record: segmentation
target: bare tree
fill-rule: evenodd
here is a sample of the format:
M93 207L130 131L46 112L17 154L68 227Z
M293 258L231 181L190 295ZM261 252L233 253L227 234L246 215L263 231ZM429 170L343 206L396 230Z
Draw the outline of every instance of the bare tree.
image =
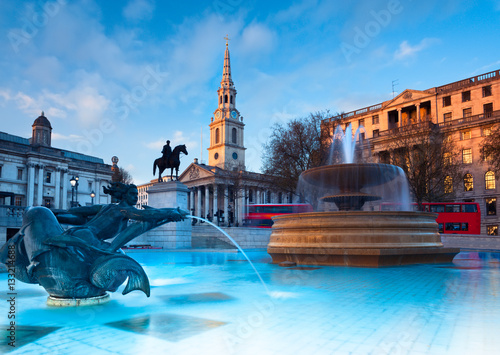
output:
M131 175L128 171L121 167L116 168L118 169L114 169L114 172L112 176L112 181L115 182L121 182L125 184L130 184L134 181Z
M489 163L495 172L500 173L500 125L498 125L492 129L491 128L490 134L486 136L481 144L481 158Z
M313 167L319 166L325 163L325 156L323 146L325 131L321 126L321 121L327 117L328 112L319 112L302 119L294 119L285 124L274 124L273 131L268 141L263 148L263 173L269 176L276 188L285 192L295 194L300 174L304 171Z
M451 136L440 131L438 126L428 122L420 124L400 128L392 133L389 147L392 151L392 164L399 166L405 171L413 197L421 208L422 201L433 202L454 199L454 184L459 181L461 174L460 152L456 146Z

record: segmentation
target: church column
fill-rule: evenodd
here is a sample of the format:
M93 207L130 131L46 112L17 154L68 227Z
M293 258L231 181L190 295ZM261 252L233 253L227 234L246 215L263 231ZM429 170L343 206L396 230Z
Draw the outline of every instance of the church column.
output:
M195 214L197 216L202 217L202 213L201 206L202 199L201 186L197 187L197 204Z
M44 171L44 167L43 165L39 165L38 184L37 194L37 198L36 205L41 206L43 205L43 187Z
M35 165L32 163L28 163L27 166L28 166L27 187L27 198L26 205L29 206L33 206L34 204L34 194L35 176L34 171Z
M58 167L56 167L55 172L55 188L54 207L57 209L61 208L60 205L61 181L61 169Z
M213 186L213 213L214 221L216 221L215 217L215 213L219 212L218 211L218 195L217 191L218 187L215 183Z
M68 195L68 181L69 183L68 176L68 170L66 169L61 170L63 171L62 196L62 209L67 209L68 207L67 199Z
M209 185L206 185L205 188L205 209L203 218L206 218L209 213L210 215L210 192Z
M224 187L224 212L225 224L227 227L229 220L228 210L229 194L229 187L230 186L226 185Z
M194 204L194 187L191 187L189 193L189 204L188 208L190 209L190 214L193 214Z

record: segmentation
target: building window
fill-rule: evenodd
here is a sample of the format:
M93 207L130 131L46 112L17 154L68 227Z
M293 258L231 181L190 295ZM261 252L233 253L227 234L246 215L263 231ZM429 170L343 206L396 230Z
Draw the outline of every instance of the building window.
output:
M358 119L358 127L360 127L364 126L364 119L360 119L359 121Z
M467 109L463 109L463 116L464 118L471 117L472 115L472 108L465 108Z
M230 95L230 103L233 104L233 97L234 96Z
M372 117L372 123L373 125L378 124L379 124L379 115L375 115L373 116Z
M361 133L360 133L359 137L359 141L361 142L365 140L365 132Z
M0 165L0 179L2 176L2 165Z
M271 203L271 193L272 192L268 191L266 193L266 203Z
M23 169L21 169L19 168L17 172L17 180L23 180Z
M488 103L483 105L483 111L486 118L488 118L492 116L493 110L493 103Z
M23 198L22 196L15 196L14 201L14 205L17 206L22 206Z
M220 141L220 132L219 128L216 128L215 135L215 142L217 145Z
M488 225L487 228L487 235L492 235L497 236L498 234L498 225Z
M224 103L228 103L228 95L225 95L224 98Z
M486 215L490 216L495 215L496 215L496 198L487 198L485 199L486 205Z
M460 132L460 139L463 140L467 140L471 139L471 130L466 130L468 131L464 131Z
M450 112L446 113L444 113L443 116L444 123L445 122L452 120L452 113Z
M372 132L373 138L379 137L380 136L379 129L373 130L373 134Z
M485 175L485 187L487 190L494 189L496 188L495 179L495 173L492 171L488 171Z
M482 128L482 135L485 137L491 135L491 127L486 127Z
M443 165L446 166L450 166L452 163L452 156L450 152L445 152L443 155Z
M451 177L447 175L444 181L444 190L445 194L448 194L453 192L453 182Z
M451 96L447 96L443 97L443 107L450 106L451 104Z
M44 206L48 208L52 207L51 206L51 200L50 198L46 198L45 200L44 198Z
M491 85L487 85L489 86L484 86L482 89L482 96L484 97L491 96L492 94L492 90Z
M472 164L472 150L471 148L467 148L462 150L462 158L463 164Z
M466 173L464 177L464 191L473 191L473 177L470 173Z
M471 94L470 90L468 91L466 91L462 92L462 102L466 102L471 100Z
M232 143L236 144L237 142L237 130L236 128L232 128Z
M53 172L47 171L45 175L45 183L49 184L51 183L51 179L52 173Z

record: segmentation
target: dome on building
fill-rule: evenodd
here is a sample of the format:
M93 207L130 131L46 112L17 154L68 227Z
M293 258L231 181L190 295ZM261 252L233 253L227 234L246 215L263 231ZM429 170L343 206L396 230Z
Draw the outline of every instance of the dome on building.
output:
M44 112L42 111L41 115L37 118L35 120L32 126L33 127L37 126L40 127L47 127L51 129L52 129L51 125L48 119L44 116Z

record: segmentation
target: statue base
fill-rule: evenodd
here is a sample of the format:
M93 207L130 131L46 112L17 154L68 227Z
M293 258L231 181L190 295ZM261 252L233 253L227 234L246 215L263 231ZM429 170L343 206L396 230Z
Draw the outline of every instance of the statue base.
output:
M47 299L47 305L55 307L71 307L88 306L104 304L110 301L110 296L107 292L105 295L95 297L83 298L62 298L50 296Z

